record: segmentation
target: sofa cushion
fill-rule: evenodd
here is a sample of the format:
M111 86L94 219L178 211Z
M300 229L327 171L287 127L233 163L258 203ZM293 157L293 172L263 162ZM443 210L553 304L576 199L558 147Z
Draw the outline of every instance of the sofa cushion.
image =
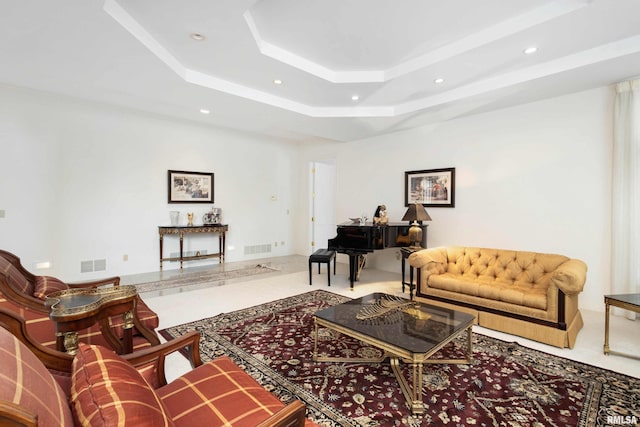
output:
M507 284L496 281L471 280L457 275L446 273L444 274L429 276L429 286L430 288L453 292L459 294L464 294L485 299L505 302L508 303L537 309L546 310L548 302L547 293L548 285L535 286L522 282L516 282L512 284Z
M141 375L133 366L107 348L80 343L79 350L73 362L70 400L73 412L77 422L82 425L99 426L120 426L124 425L147 426L174 426L171 421L164 412L164 408L158 396Z
M58 279L54 277L46 276L36 276L35 281L35 287L33 296L44 301L48 295L54 292L62 291L68 289L68 287L65 283Z
M6 259L0 255L0 274L4 274L6 276L8 283L15 291L23 294L32 295L34 291L34 285L30 282L27 279L17 268Z
M7 330L0 326L0 400L12 402L38 415L38 422L39 426L73 426L73 419L64 392L53 377L38 358Z
M176 426L190 426L197 425L199 420L207 420L207 426L215 426L232 425L236 427L253 427L285 406L282 402L266 390L226 356L221 357L202 365L170 383L157 391Z

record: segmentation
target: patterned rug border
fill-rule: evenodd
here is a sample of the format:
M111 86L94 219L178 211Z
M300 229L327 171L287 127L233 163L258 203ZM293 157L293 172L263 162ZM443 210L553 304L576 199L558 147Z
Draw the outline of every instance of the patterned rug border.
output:
M167 279L135 284L136 288L139 293L157 291L186 286L200 285L207 283L214 283L237 278L245 277L278 271L278 269L261 264L254 266L250 266L232 270L220 271L213 272L209 271L204 271L185 273L180 273L175 277Z
M266 303L167 328L158 332L167 340L191 330L201 331L201 351L204 362L223 354L230 356L239 366L247 371L260 383L275 394L284 402L288 402L298 397L307 403L307 415L323 426L351 426L360 427L367 424L359 423L357 419L348 418L309 391L291 381L243 349L238 347L211 330L210 323L219 323L228 325L235 320L247 320L303 303L310 300L320 299L338 304L353 299L329 291L321 290L315 290L284 298ZM636 385L626 392L640 395L640 379L607 369L555 355L521 345L516 341L510 342L473 332L474 350L480 346L485 352L495 355L508 350L515 357L525 357L537 367L551 369L555 362L562 361L566 368L562 376L577 381L587 381L589 385L585 404L591 404L581 412L579 427L607 425L600 421L607 418L603 412L612 409L599 406L604 386L612 382L619 384L629 380ZM422 422L415 418L406 425L418 426ZM591 373L590 378L586 380L585 373ZM204 332L214 338L208 340ZM595 399L599 404L592 405Z

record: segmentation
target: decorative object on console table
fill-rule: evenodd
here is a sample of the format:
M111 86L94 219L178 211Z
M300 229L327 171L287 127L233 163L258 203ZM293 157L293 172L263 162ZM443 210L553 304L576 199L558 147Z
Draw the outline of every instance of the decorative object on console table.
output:
M211 208L210 210L203 215L203 224L207 225L218 224L221 222L221 209L219 208Z
M209 173L168 170L168 203L214 203L214 173Z
M405 206L410 206L411 203L418 203L424 206L435 207L455 207L455 168L445 168L443 169L438 169L414 171L409 171L405 172Z
M171 224L172 226L176 226L179 225L180 212L178 211L170 211L170 216Z
M210 224L212 225L192 226L159 226L160 264L160 271L163 267L163 261L180 261L180 270L182 270L184 261L190 261L217 257L220 263L224 263L226 240L226 233L228 230L228 225L224 224ZM219 252L215 253L185 257L183 254L184 233L218 233L219 248ZM179 256L166 258L163 255L163 238L165 234L174 235L179 235Z
M423 206L417 203L410 205L402 219L404 221L408 221L412 224L409 230L410 248L414 249L421 249L422 234L423 234L421 226L422 221L431 221L431 218Z

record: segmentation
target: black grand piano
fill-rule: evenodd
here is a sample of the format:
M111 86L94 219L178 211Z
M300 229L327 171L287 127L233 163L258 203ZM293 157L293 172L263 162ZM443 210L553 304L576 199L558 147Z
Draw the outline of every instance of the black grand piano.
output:
M395 247L410 247L409 232L410 225L406 222L402 223L389 223L385 225L378 225L368 222L364 225L360 225L350 222L337 225L337 237L328 240L328 249L345 254L349 255L349 274L351 288L353 289L354 281L359 280L359 276L366 260L365 255L377 250ZM427 247L427 224L420 224L423 231L421 245L424 249Z

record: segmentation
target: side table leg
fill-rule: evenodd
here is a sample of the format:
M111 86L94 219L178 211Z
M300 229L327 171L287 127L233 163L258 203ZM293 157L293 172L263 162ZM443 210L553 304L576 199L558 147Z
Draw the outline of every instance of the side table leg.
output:
M604 346L603 350L605 355L609 355L610 351L609 342L609 326L610 306L608 302L609 301L605 301L605 331Z
M413 300L414 280L414 267L412 266L410 266L410 280L409 284L410 300ZM403 284L403 293L404 291L404 282Z
M402 282L402 291L404 294L405 290L405 268L406 264L404 255L402 255L401 265L402 271L402 276L401 274Z
M132 335L134 323L134 314L132 310L123 313L123 342L122 344L123 354L127 354L132 353L133 349L132 339Z
M79 345L78 332L71 332L63 333L64 337L64 347L67 354L72 355L76 355L78 351Z

